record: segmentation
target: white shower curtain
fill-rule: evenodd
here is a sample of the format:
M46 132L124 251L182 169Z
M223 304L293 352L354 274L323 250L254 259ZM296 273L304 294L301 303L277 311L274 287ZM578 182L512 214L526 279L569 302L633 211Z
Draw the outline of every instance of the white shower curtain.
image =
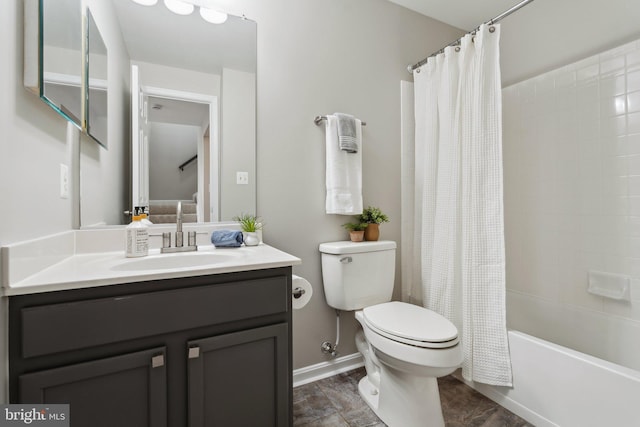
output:
M511 385L511 370L505 318L505 263L503 214L501 84L499 61L499 25L483 25L475 36L467 35L461 41L459 48L449 47L414 72L415 118L416 122L415 145L415 233L419 233L423 305L447 317L458 327L464 352L463 375L465 379L496 385Z

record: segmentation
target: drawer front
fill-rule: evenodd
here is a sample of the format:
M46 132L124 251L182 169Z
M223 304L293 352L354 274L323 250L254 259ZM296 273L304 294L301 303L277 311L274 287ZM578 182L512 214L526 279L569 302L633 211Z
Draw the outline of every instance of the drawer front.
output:
M286 312L288 308L287 281L286 275L267 278L122 296L23 308L20 313L22 328L22 357L26 358L73 350L149 336Z

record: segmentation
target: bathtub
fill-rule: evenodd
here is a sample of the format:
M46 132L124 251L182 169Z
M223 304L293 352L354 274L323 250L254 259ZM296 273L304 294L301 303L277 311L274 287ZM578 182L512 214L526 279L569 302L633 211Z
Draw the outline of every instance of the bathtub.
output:
M640 427L640 372L581 353L514 330L508 332L513 372L513 388L499 387L476 383L468 384L486 396L538 427L554 426L569 427L600 427L604 426L621 427Z

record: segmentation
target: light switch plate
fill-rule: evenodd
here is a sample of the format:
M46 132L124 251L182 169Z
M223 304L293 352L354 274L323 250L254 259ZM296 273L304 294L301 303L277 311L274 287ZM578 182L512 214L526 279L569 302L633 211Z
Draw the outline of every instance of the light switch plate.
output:
M60 198L64 199L68 199L69 195L69 173L67 165L60 163Z
M235 182L239 185L248 185L249 181L249 176L248 172L244 172L238 171L237 174L237 182Z

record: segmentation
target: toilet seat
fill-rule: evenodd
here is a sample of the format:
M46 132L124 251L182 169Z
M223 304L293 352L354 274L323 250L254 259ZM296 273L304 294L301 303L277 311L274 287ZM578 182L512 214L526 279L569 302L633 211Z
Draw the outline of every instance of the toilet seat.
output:
M457 329L451 322L436 312L416 305L395 301L363 308L363 317L366 324L373 332L394 341L418 347L435 349L448 348L457 345L459 341Z

